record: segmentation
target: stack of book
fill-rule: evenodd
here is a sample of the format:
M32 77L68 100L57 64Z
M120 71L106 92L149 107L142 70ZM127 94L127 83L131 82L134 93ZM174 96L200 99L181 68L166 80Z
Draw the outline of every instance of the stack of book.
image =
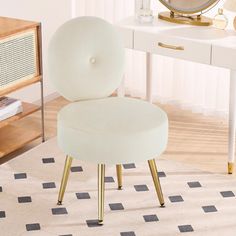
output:
M21 103L21 101L14 98L6 97L0 97L0 121L4 120L13 116L23 111L22 101Z

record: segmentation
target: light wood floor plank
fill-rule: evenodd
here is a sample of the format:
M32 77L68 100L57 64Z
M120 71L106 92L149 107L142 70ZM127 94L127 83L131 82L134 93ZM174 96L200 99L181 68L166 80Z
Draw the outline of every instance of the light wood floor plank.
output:
M189 111L182 110L175 106L171 105L158 105L167 112L170 124L168 149L162 158L178 161L190 164L202 170L226 174L227 168L227 160L228 128L227 119L204 116L200 114L196 114ZM46 104L45 113L46 137L47 139L56 136L56 122L57 112L69 102L61 97ZM40 143L40 140L37 140L16 152L0 160L0 163L3 163ZM40 112L31 115L32 120L29 124L29 128L33 129L40 124ZM26 118L20 122L29 122L29 118Z

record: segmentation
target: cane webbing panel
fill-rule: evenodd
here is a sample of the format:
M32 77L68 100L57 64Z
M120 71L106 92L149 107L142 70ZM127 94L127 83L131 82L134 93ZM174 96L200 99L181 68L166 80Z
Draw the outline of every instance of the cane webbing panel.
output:
M36 39L35 30L31 30L31 31L20 34L0 40L0 89L5 88L9 86L19 82L19 81L33 78L37 74L36 61Z

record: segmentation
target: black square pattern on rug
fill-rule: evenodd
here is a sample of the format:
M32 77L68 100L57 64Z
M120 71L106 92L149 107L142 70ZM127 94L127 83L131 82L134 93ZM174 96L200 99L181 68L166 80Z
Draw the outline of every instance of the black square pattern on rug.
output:
M177 195L175 196L169 196L170 203L171 202L173 203L178 202L183 202L184 201L182 197L183 196Z
M160 220L158 218L157 215L154 214L152 215L144 215L143 217L145 222L155 222Z
M43 165L44 164L55 163L55 159L53 158L42 158Z
M126 169L131 169L136 168L135 164L134 163L131 163L127 164L123 164L123 168Z
M101 227L102 225L98 223L98 220L86 220L87 226L90 227Z
M32 202L32 200L30 196L25 196L23 197L18 197L18 203L28 203Z
M214 205L210 205L208 206L203 206L202 209L203 209L205 213L217 212L217 210L215 206Z
M1 186L0 187L0 192L4 191L3 190Z
M127 232L122 232L121 231L120 236L136 236L135 232L131 231Z
M231 197L235 197L235 194L231 191L223 191L219 193L223 196L221 197L227 198Z
M5 211L0 211L0 218L5 218L6 216L6 215Z
M48 183L43 183L42 185L44 190L45 189L49 189L56 188L56 184L53 182L46 182Z
M188 182L188 186L191 188L197 188L202 187L200 183L201 182L196 181L194 182Z
M71 172L82 172L83 170L84 169L80 166L73 166L75 167L71 167Z
M63 215L68 214L67 209L62 207L58 208L52 208L52 214L55 215Z
M110 204L109 205L110 209L113 211L120 210L124 210L124 208L122 204L123 203L112 203Z
M148 187L146 186L148 185L134 185L135 190L138 192L149 191Z
M190 225L181 225L179 226L178 227L180 232L182 233L189 232L193 232L194 231L192 226Z
M14 174L14 178L17 179L26 179L27 178L27 174L25 173L16 173L18 174Z
M89 193L85 192L81 193L83 192L79 193L76 193L77 200L78 199L90 199L90 197Z
M39 223L35 223L31 224L26 224L26 230L29 231L36 231L41 229L41 228Z
M115 181L113 177L109 176L108 176L106 177L105 178L105 183L114 183Z
M166 176L165 172L161 171L159 173L158 171L158 175L161 179L161 177L166 177Z

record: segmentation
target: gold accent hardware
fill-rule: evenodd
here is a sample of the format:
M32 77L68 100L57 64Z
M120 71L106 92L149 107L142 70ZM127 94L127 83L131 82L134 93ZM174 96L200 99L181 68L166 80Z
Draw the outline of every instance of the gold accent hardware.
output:
M149 167L151 172L154 184L158 198L161 206L163 207L165 203L164 204L164 199L162 191L160 182L159 178L156 164L155 159L151 159L153 160L148 160Z
M117 178L118 184L118 190L122 190L122 165L120 164L118 165L116 165Z
M186 24L200 26L209 26L213 24L212 19L209 18L202 15L182 15L177 13L169 12L162 12L158 14L158 17L159 19L174 23L181 24Z
M160 47L161 47L174 50L181 50L179 51L184 50L184 47L182 46L178 46L170 45L159 42L158 45Z
M73 158L68 156L67 154L66 158L64 168L63 174L61 182L60 191L59 189L58 203L56 204L61 205L62 205L62 203L66 187L67 184L70 171L70 169L72 162Z
M209 1L200 8L197 8L193 10L188 10L184 11L186 10L177 9L173 7L169 4L169 1L163 0L159 0L163 5L167 7L170 11L178 14L190 14L199 13L199 11L202 15L203 11L205 11L209 10L213 7L220 1L218 0L213 0Z
M234 168L234 163L228 163L228 174L233 174Z
M105 180L105 164L99 164L98 167L98 224L103 224L104 216L104 199L105 183L104 178Z

